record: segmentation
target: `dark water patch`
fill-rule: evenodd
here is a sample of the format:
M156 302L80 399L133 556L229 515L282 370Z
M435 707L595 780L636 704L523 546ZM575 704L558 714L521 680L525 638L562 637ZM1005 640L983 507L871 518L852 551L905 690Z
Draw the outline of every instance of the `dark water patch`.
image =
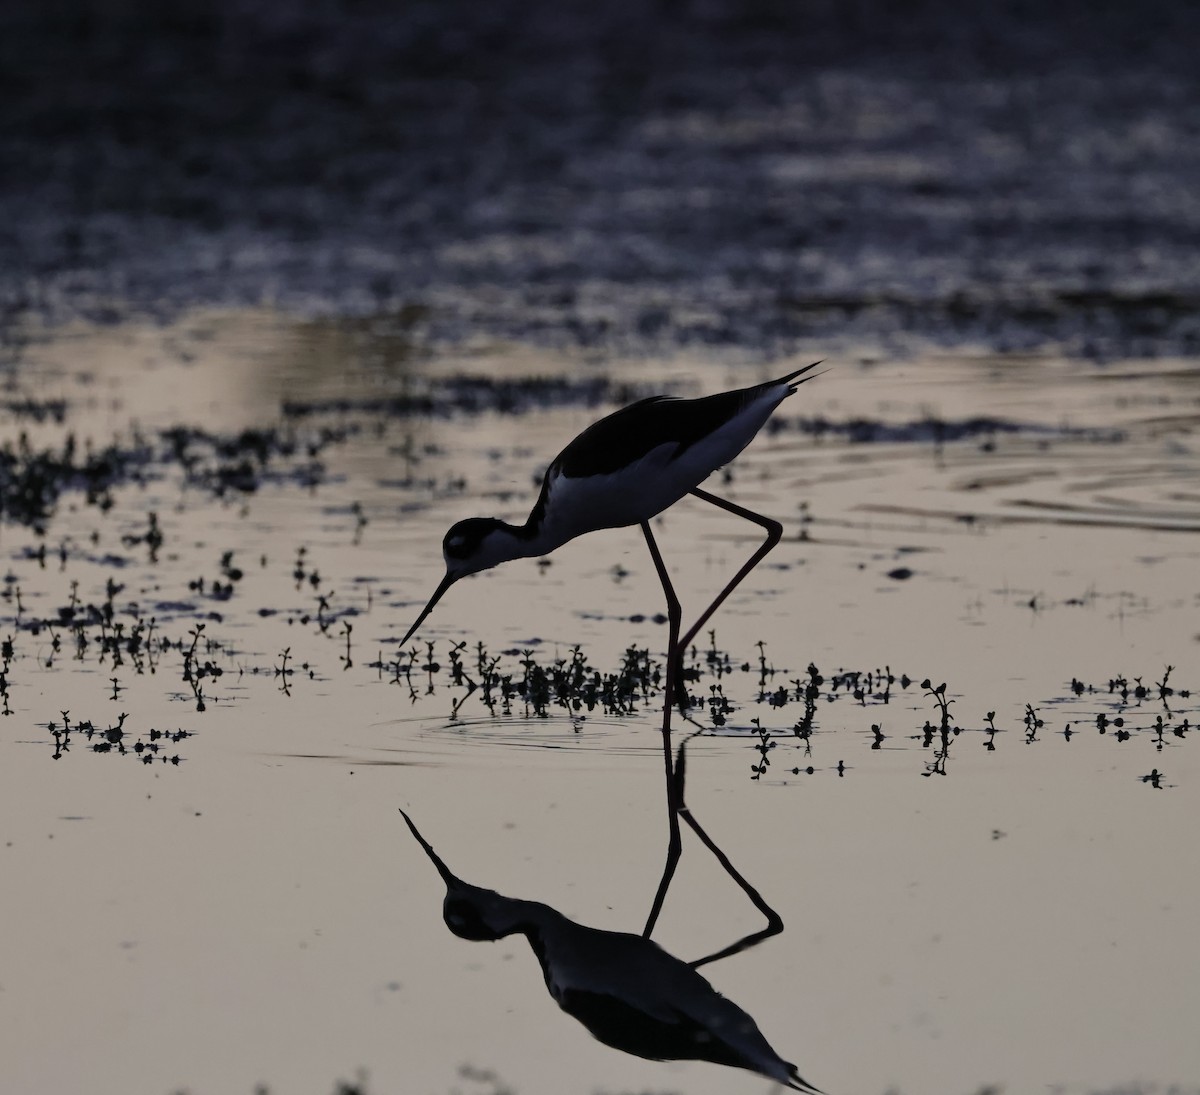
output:
M64 496L82 494L85 504L105 514L114 506L113 491L125 485L143 486L163 479L171 468L181 471L183 484L217 497L253 495L265 482L311 487L326 480L325 468L319 457L327 447L344 444L357 430L352 426L326 426L301 437L290 427L267 427L224 434L182 425L164 430L155 437L137 436L131 443L113 441L100 448L69 433L60 445L36 447L24 436L0 446L0 519L44 531ZM157 525L152 525L143 533L126 535L128 546L145 543L153 555L162 542Z
M796 416L776 415L766 424L767 433L775 434L793 431L818 438L829 436L843 438L854 444L930 444L937 446L958 442L980 440L983 451L989 451L989 447L997 436L1027 437L1045 440L1073 440L1104 444L1118 444L1126 439L1126 432L1115 428L1055 426L989 416L971 416L960 420L929 417L899 423L863 417L834 420L824 416Z
M183 469L186 485L198 487L218 497L253 494L267 481L311 487L324 480L325 470L318 456L328 447L343 444L358 431L356 426L344 424L340 426L326 426L301 436L289 427L257 427L226 435L182 424L162 432L162 439L166 446L162 459Z
M318 416L368 415L401 418L491 413L518 414L563 407L595 407L626 404L650 394L657 394L662 388L615 381L608 376L574 377L522 377L507 379L462 375L441 376L436 374L410 383L421 387L422 391L378 397L342 398L309 400L287 399L281 406L286 419L302 419Z
M1199 296L1192 290L1143 292L1121 288L1086 290L1049 287L1039 294L1027 289L1006 296L975 286L955 289L943 297L915 297L889 293L851 296L779 299L780 308L817 332L849 326L866 336L875 330L897 330L924 337L934 343L949 346L968 341L974 332L992 332L991 345L1000 350L1012 351L1050 345L1062 346L1068 354L1102 362L1128 357L1157 356L1164 353L1190 353L1200 346Z
M46 399L21 398L0 401L0 411L17 420L28 419L38 424L49 422L61 425L65 421L67 414L67 401L63 399Z
M189 601L160 601L153 604L154 610L165 617L178 616L190 616L197 611L197 603Z
M1200 514L1191 511L1155 516L1143 514L1131 506L1122 509L1089 507L1053 501L1016 499L1005 502L1021 512L990 510L985 513L885 503L864 503L856 508L863 513L911 518L922 521L939 521L973 525L978 524L1014 525L1027 524L1043 524L1101 529L1130 529L1150 532L1193 533L1200 532Z
M134 560L130 557L111 553L97 554L71 546L64 540L58 549L48 549L44 541L35 546L25 545L20 550L19 557L37 563L42 569L46 567L48 559L57 558L60 568L65 567L67 558L73 558L104 569L123 569L133 564Z
M129 444L111 443L97 450L88 442L79 442L74 434L68 434L60 446L38 448L22 433L16 441L6 441L0 448L0 520L44 528L64 492L82 493L87 504L105 512L112 507L112 491L115 486L129 482L145 484L152 473L154 454L147 440L138 438Z

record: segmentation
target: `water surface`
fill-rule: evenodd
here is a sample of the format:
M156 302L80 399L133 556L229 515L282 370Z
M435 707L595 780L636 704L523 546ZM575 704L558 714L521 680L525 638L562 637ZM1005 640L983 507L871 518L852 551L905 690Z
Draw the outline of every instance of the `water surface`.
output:
M651 389L695 395L784 373L795 361L732 370L700 358L595 362L500 344L417 358L368 325L300 322L267 312L194 314L175 326L82 327L29 339L10 381L5 425L14 467L29 470L37 454L111 453L106 472L68 478L40 516L6 502L4 636L10 637L0 803L5 868L0 1050L13 1091L322 1090L364 1068L372 1091L487 1091L494 1081L458 1075L469 1064L517 1091L768 1091L768 1081L713 1065L649 1063L602 1047L554 1006L522 938L487 945L454 939L440 921L441 883L399 817L402 806L463 878L601 927L639 932L663 866L666 823L657 694L620 713L512 701L493 708L451 678L452 650L478 683L481 651L512 677L578 656L611 673L631 646L662 665L662 593L636 530L611 530L458 584L405 653L396 643L440 577L439 538L453 520L480 512L522 517L548 458L602 410ZM820 1088L830 1091L1098 1090L1114 1083L1189 1083L1197 1074L1194 855L1196 761L1200 374L1189 361L1095 365L1054 358L955 354L868 366L845 359L795 397L714 490L783 520L785 540L721 611L695 655L697 698L727 697L732 710L689 746L688 804L785 921L785 934L704 970ZM655 937L675 955L697 959L762 926L760 917L702 847L685 835L685 855ZM754 547L756 529L688 500L662 517L658 532L688 615ZM951 731L943 738L935 687L945 681ZM807 725L802 687L822 679Z

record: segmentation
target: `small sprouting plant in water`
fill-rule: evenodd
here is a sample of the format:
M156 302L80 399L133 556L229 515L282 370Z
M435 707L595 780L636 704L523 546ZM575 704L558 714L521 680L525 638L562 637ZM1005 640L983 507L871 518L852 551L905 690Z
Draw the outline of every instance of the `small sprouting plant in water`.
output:
M1044 722L1040 717L1037 711L1031 704L1027 703L1023 720L1026 731L1026 743L1030 744L1038 740L1036 732L1044 726Z
M768 755L769 751L775 748L776 744L771 737L770 731L762 726L761 721L757 718L752 718L751 721L757 740L754 747L760 754L759 762L751 766L752 780L758 780L765 772L770 763Z

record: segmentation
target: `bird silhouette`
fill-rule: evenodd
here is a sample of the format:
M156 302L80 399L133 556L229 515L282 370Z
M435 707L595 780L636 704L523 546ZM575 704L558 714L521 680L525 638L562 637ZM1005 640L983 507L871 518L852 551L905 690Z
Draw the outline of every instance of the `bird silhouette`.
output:
M594 423L570 442L548 467L537 499L526 521L519 526L493 517L468 518L453 525L442 540L446 574L400 643L405 644L456 580L514 559L546 555L577 536L601 529L641 525L670 600L674 599L647 521L689 493L767 528L768 542L718 596L693 627L693 634L767 551L777 543L783 529L776 521L697 489L711 473L734 459L758 433L778 405L806 381L818 362L762 384L695 399L683 399L662 395L645 398Z
M799 1092L822 1095L770 1046L749 1014L719 992L692 967L644 936L598 929L576 923L546 904L509 897L466 883L453 874L419 832L408 813L400 813L447 885L443 908L444 921L454 935L473 941L494 941L517 933L525 936L541 966L546 987L561 1009L584 1025L597 1040L613 1048L650 1060L701 1060L750 1070Z
M468 518L453 525L442 540L446 574L400 643L405 645L447 591L459 579L517 558L545 555L574 538L598 529L640 525L667 600L668 636L662 729L663 759L667 788L669 839L663 874L642 935L651 936L682 849L672 769L671 718L675 702L686 715L687 697L680 666L683 651L726 598L780 540L784 531L780 522L700 489L699 485L714 471L733 460L754 438L780 403L815 375L816 362L764 383L691 400L658 395L637 402L594 423L571 441L549 465L537 500L524 524L515 525L493 517ZM764 528L766 538L681 637L682 611L649 521L688 493Z

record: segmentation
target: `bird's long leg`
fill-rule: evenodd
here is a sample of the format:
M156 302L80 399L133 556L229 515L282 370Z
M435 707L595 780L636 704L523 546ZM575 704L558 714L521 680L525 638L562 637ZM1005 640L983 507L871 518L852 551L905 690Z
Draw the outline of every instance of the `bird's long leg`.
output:
M678 688L682 683L682 660L684 653L700 630L735 588L782 539L783 527L780 522L721 498L699 488L693 488L690 493L700 499L710 503L757 524L766 530L766 539L702 613L677 645L677 656L680 663L670 675ZM679 698L680 712L684 711L685 694L680 690Z
M673 755L670 735L676 672L680 663L678 647L681 622L681 607L648 522L642 521L641 527L661 582L667 602L669 629L662 731L669 825L669 838L666 864L643 934L646 939L650 937L660 912L681 853L681 843L676 782L673 771Z

